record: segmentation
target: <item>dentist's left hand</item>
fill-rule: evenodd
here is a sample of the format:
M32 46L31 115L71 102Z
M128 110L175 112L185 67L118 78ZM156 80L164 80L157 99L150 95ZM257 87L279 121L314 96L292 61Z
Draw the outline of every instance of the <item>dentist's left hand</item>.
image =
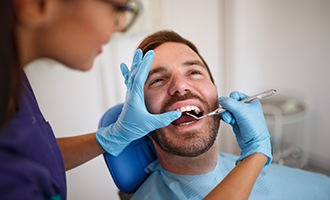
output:
M98 142L103 148L107 152L115 156L119 155L122 151L129 143L146 135L150 132L168 125L181 116L181 112L177 111L172 111L160 114L153 114L149 113L146 107L144 97L144 91L143 93L144 85L146 80L154 58L154 51L148 51L143 58L142 56L142 52L139 48L134 55L132 66L130 72L125 63L120 64L122 74L125 79L125 84L127 88L126 99L121 113L116 122L107 127L101 128L96 132L96 138Z
M251 155L255 153L259 153L263 154L268 157L267 166L271 163L272 159L272 155L270 135L267 127L262 108L260 101L255 101L248 103L239 102L243 99L247 98L248 96L242 93L235 91L230 94L230 98L224 97L220 97L218 101L221 106L227 110L226 112L222 113L222 120L231 125L235 134L238 144L242 151L240 156L237 162L238 162Z

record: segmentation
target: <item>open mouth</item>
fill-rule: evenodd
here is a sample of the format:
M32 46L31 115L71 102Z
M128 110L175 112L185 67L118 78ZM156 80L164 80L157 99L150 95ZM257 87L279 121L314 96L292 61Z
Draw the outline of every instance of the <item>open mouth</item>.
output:
M178 109L181 113L182 111L182 116L178 119L171 123L176 126L180 126L189 125L196 122L197 120L194 118L186 114L187 113L189 113L198 117L202 116L203 113L202 113L201 109L196 106L192 105L187 105L189 106L184 106L179 109Z

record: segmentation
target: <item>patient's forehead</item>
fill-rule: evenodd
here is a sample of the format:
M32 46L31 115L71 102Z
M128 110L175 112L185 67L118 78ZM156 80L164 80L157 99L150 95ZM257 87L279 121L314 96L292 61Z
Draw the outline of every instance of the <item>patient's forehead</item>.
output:
M201 59L198 55L198 54L193 51L190 47L186 45L181 43L171 42L167 42L163 44L154 49L155 55L152 68L158 65L167 65L176 64L181 62L185 62L189 60L197 60L203 63Z

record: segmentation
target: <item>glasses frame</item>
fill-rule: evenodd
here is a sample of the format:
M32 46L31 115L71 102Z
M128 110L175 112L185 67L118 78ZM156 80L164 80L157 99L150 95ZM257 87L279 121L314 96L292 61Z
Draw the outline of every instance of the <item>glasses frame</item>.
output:
M115 7L116 10L117 8L118 13L116 19L116 23L119 24L119 22L123 13L126 12L130 12L134 15L133 16L128 24L126 24L124 28L119 31L122 32L126 32L135 22L137 18L142 10L143 7L141 2L137 0L130 0L124 5L114 1L110 0L103 0Z

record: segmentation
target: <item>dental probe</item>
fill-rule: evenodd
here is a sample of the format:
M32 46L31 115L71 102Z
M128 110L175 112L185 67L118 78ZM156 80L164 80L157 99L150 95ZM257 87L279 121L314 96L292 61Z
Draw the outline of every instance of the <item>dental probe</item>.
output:
M259 100L270 96L276 93L276 91L275 89L272 89L265 91L261 93L251 96L242 100L240 102L247 103L251 102L255 100ZM192 114L188 113L185 113L188 115L198 120L199 120L206 117L220 114L226 111L226 109L222 108L220 104L219 107L219 108L207 114L200 117L198 117Z

